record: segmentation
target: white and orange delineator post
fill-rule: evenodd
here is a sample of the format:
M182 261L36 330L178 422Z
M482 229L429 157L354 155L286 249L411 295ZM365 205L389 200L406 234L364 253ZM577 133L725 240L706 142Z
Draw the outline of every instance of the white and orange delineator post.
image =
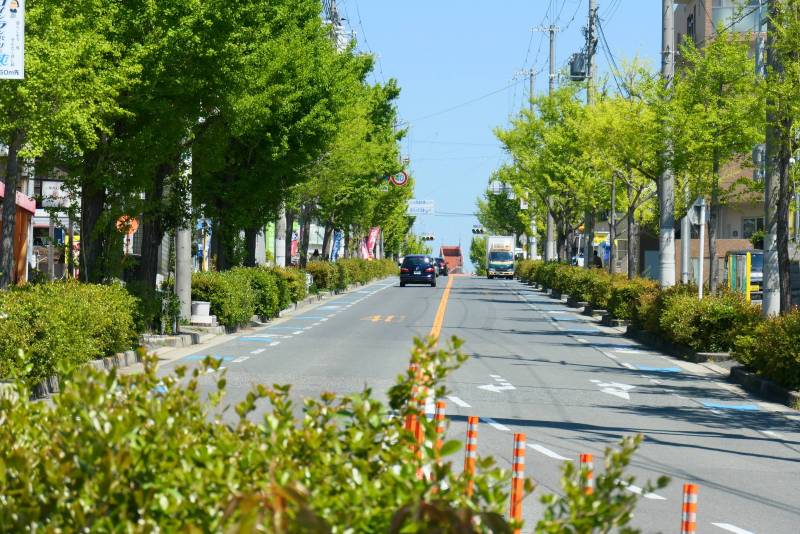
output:
M468 416L467 437L465 451L464 474L468 477L467 488L467 495L472 496L474 489L474 478L477 456L478 424L480 419L476 416Z
M514 445L512 461L512 483L510 501L510 520L522 521L522 502L524 494L525 464L525 459L526 437L524 433L514 433ZM514 534L520 534L521 529L515 529Z
M681 534L692 534L696 533L697 509L699 486L695 484L687 483L683 485L682 513L681 530Z
M584 488L584 493L591 496L594 492L594 473L593 454L580 454L580 471L586 471L586 482Z

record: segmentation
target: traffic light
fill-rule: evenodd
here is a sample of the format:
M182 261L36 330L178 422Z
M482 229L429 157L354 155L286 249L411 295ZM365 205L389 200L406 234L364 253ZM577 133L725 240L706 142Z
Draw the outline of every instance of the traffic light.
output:
M483 234L485 233L485 229L482 227L478 226L474 226L472 229L472 233L475 234Z
M424 234L421 236L421 240L424 241L433 241L435 240L435 236L432 234Z

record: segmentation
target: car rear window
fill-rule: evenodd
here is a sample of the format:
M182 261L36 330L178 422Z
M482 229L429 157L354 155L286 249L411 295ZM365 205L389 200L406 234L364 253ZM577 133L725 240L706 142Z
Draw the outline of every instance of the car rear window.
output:
M412 258L405 258L403 264L404 267L411 267L429 264L430 263L430 259L426 257L414 257Z

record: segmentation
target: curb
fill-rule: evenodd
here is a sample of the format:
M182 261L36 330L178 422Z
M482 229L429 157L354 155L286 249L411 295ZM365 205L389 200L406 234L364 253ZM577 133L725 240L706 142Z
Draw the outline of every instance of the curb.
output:
M783 404L797 410L800 410L800 391L791 391L769 380L759 376L746 370L744 366L736 366L730 369L730 375L729 380L738 384L746 390L770 401Z

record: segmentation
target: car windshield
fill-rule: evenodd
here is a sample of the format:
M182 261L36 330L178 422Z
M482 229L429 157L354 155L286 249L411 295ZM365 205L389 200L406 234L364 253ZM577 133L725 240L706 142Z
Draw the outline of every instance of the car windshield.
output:
M512 253L508 252L491 252L489 257L490 261L512 261L513 259Z

